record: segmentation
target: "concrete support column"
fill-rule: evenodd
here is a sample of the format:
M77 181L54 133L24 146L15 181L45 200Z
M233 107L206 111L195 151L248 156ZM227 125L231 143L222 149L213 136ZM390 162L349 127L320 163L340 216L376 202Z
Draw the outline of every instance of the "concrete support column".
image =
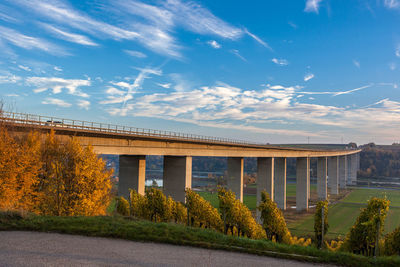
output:
M346 156L347 160L347 173L346 186L351 184L352 182L352 162L353 160L352 155L348 155Z
M296 184L297 182L296 191L296 210L299 211L308 210L308 196L310 188L310 159L307 157L301 157L296 159Z
M269 195L272 201L274 200L274 158L268 158L260 157L258 158L257 159L257 191L256 195L257 201L257 206L260 204L261 200L261 192L266 191ZM258 208L256 211L256 217L258 221L259 221L260 216Z
M339 194L339 157L335 156L333 157L329 157L328 160L328 171L329 185L331 194L335 195Z
M274 197L276 204L277 202L277 207L283 210L286 210L286 158L275 158L274 161L275 165L274 168L275 192Z
M326 200L327 198L327 157L318 157L317 162L317 188L318 198L321 200Z
M192 157L188 156L164 156L163 186L164 190L164 194L167 196L171 196L175 201L179 201L185 203L185 190L192 187Z
M145 189L145 178L146 160L146 156L119 155L119 171L118 194L120 196L122 196L128 200L129 200L130 196L129 189L135 189L139 194L144 195Z
M348 167L347 162L348 164L347 157L348 156L340 156L339 159L339 187L345 189L348 177Z
M352 185L356 184L357 178L357 171L358 159L358 154L354 154L350 155L351 160L350 171L351 176L350 183Z
M243 202L243 176L244 164L243 157L228 157L227 164L228 169L227 174L228 174L227 181L227 187L234 193L235 193L236 198Z

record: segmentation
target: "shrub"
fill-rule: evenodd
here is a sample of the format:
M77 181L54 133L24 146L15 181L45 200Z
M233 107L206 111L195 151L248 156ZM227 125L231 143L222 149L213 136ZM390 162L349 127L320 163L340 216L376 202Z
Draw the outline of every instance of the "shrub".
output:
M311 245L312 241L311 238L306 239L304 238L299 238L295 236L291 237L291 243L292 245L307 246Z
M326 241L324 241L325 245L325 247L330 251L334 251L332 252L338 251L341 247L343 243L343 241L339 240L340 241L332 240L330 243Z
M146 191L146 199L147 199L145 208L146 208L149 213L149 219L156 222L165 221L163 222L169 221L172 216L171 213L172 212L170 207L169 206L167 201L167 197L163 194L161 190L155 188L151 188L151 189Z
M219 213L217 209L213 207L210 203L203 198L192 190L187 188L186 193L186 206L189 213L189 222L191 226L195 226L199 227L210 228L220 231L222 231L222 221Z
M319 201L317 204L315 213L314 218L314 227L315 237L316 243L318 248L321 248L323 244L322 239L323 241L323 238L326 234L329 228L328 219L328 201L326 200L324 201ZM324 232L322 236L322 233L322 210L324 210Z
M398 227L392 232L386 235L384 240L384 248L385 254L389 256L394 255L400 255L400 227Z
M147 210L147 201L146 197L139 194L138 194L136 190L130 189L129 188L130 196L130 215L136 217L145 219L149 218L149 213Z
M185 206L180 202L174 201L174 207L172 211L172 217L175 223L179 223L184 224L186 223L187 215L187 210Z
M261 194L261 200L260 204L257 208L261 214L261 219L263 223L262 225L266 233L268 239L289 244L291 243L291 235L288 229L284 218L281 210L278 208L276 203L271 200L267 192L263 191Z
M228 233L229 230L232 235L242 236L246 236L250 238L257 239L261 239L266 237L265 231L261 228L263 227L257 223L253 217L249 209L245 205L235 198L235 194L230 191L225 190L224 188L220 187L218 191L219 204L224 220L224 232Z
M380 199L373 197L368 202L368 206L362 210L355 223L348 234L345 241L343 245L343 249L357 254L362 254L368 256L374 255L377 234L381 234L384 229L384 223L387 213L389 209L389 205L390 201L386 199ZM379 231L378 228L378 223L379 225Z
M121 196L116 198L117 205L116 209L117 213L124 216L128 216L130 215L129 210L129 202L123 197Z

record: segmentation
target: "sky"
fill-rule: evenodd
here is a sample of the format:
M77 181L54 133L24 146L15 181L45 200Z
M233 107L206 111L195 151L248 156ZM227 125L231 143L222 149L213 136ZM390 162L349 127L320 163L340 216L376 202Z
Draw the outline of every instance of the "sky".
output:
M1 0L0 5L0 98L11 111L106 123L230 138L260 143L366 143L391 144L400 140L400 0L286 0L255 1L207 0L200 1L166 0L162 1L116 0L69 1L65 0Z

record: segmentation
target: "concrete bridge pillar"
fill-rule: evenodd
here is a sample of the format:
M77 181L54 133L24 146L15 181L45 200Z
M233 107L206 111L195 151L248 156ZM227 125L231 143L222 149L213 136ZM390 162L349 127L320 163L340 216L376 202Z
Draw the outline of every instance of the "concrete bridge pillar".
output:
M274 200L274 158L263 158L259 157L257 160L257 191L256 195L257 201L257 206L260 204L261 200L261 193L262 191L266 191L268 193L272 200ZM257 219L259 220L260 215L258 210L256 211Z
M286 210L286 158L275 158L274 161L275 164L274 169L275 190L274 199L277 204L277 207L283 210Z
M318 198L321 200L326 200L327 198L327 157L318 157L317 160L317 190Z
M348 156L349 159L350 157L350 165L348 166L350 175L349 174L349 179L348 184L354 185L355 184L356 184L357 177L358 163L358 154L353 154Z
M244 164L243 157L228 157L227 162L227 168L228 166L227 175L228 175L227 180L227 187L234 193L235 193L236 198L243 202L243 176Z
M331 194L335 195L339 194L339 157L335 156L328 158L328 171L329 185L331 192Z
M308 210L308 205L310 185L310 158L306 157L299 157L296 161L296 185L297 183L296 190L296 210L299 211Z
M348 177L348 163L347 156L340 156L339 159L339 186L341 189L345 189Z
M146 157L140 155L136 156L128 155L119 155L119 172L118 195L122 196L128 200L129 200L130 196L129 189L135 189L139 194L144 195L145 191L145 177L146 161Z
M163 187L165 196L171 196L175 201L179 201L185 204L185 190L192 187L192 156L164 156Z

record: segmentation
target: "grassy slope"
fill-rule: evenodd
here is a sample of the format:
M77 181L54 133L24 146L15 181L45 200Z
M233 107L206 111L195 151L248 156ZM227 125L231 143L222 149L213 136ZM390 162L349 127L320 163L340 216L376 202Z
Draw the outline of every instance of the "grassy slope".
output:
M373 196L382 197L386 196L391 202L391 206L385 223L385 232L387 233L393 231L396 227L400 226L400 190L389 190L385 191L376 189L356 189L339 203L330 207L328 218L330 226L328 234L328 237L334 238L339 235L345 236L355 221L360 212L360 209L366 206L366 202ZM300 221L289 225L289 227L294 234L301 235L313 235L313 223L314 225L313 214Z
M296 259L304 261L333 263L342 265L353 266L399 266L400 262L400 257L379 257L375 259L347 253L335 253L310 247L290 246L263 240L254 240L224 235L215 231L196 228L187 227L180 225L165 223L155 223L110 216L100 217L60 217L28 216L24 218L17 215L6 213L0 213L0 230L27 230L73 234L78 234L92 236L119 238L138 241L158 242L179 245L187 245L208 248L228 250L276 257Z

